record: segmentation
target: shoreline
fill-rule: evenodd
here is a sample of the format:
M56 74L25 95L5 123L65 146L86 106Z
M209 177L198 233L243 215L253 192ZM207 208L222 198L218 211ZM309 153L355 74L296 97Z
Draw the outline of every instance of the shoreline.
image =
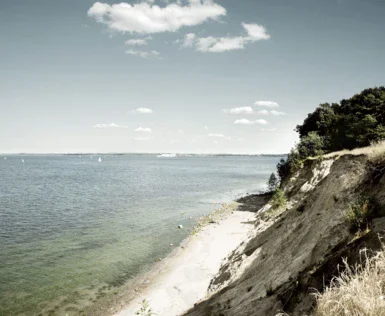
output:
M141 301L146 300L154 313L158 316L176 316L186 311L208 295L207 291L211 280L218 272L223 262L233 250L247 238L255 220L255 209L239 208L244 205L234 202L230 204L223 204L217 214L213 213L201 219L203 224L199 226L199 232L194 231L165 258L154 264L150 271L132 280L126 292L120 295L121 299L116 300L114 305L105 316L133 316L141 307ZM255 194L237 199L244 201Z

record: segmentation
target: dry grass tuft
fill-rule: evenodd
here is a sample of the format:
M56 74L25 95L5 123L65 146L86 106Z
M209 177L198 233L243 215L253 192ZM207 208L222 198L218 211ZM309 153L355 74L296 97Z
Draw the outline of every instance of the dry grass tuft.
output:
M385 163L385 141L379 141L371 144L370 146L366 147L358 148L351 150L344 150L327 154L322 157L325 158L332 158L339 157L345 155L352 155L356 156L363 155L367 155L369 159L369 161L376 165L377 165Z
M363 263L352 268L345 262L346 269L339 277L335 278L322 294L316 294L317 300L317 306L314 315L319 316L385 316L385 251L378 252L374 257L368 259L366 255L366 250L363 250L365 260Z

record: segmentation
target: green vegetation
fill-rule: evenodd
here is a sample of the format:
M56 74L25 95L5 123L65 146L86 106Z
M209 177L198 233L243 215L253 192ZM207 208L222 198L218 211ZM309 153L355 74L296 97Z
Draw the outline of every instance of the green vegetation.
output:
M376 87L365 90L349 99L343 100L338 103L324 103L319 105L314 112L310 113L304 121L302 125L298 125L296 129L300 137L300 141L290 153L286 161L281 161L277 166L278 171L281 181L287 178L290 173L294 171L301 165L303 161L309 157L319 156L334 151L363 147L385 139L385 87Z
M287 200L286 195L285 197L284 191L280 189L276 189L276 190L272 198L270 203L272 207L272 209L281 209L286 208Z
M346 213L346 218L350 226L351 233L360 233L370 229L370 223L374 218L379 217L385 215L383 210L374 197L360 197L354 204L350 205L349 209Z
M141 303L141 308L134 314L141 316L152 316L157 314L151 311L153 310L149 307L149 303L145 298Z
M269 192L274 192L277 188L279 184L279 181L276 175L274 174L276 173L271 173L271 175L270 176L267 185L268 183L268 188Z

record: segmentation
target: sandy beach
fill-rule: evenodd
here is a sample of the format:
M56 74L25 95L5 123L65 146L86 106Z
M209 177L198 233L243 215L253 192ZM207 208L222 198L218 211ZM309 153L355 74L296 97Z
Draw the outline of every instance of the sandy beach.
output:
M222 219L203 227L197 234L192 236L174 250L170 256L162 260L154 274L143 281L147 285L137 290L135 298L129 302L127 306L121 306L120 311L116 312L113 316L133 316L141 307L141 301L146 300L154 313L158 316L174 316L179 315L193 306L198 301L206 297L209 284L214 275L218 272L222 262L248 235L255 217L255 213L235 210Z

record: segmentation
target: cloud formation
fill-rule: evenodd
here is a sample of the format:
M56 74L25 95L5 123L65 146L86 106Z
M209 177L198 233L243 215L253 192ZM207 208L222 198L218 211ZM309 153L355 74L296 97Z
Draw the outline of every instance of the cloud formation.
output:
M234 122L235 125L253 125L258 124L263 125L267 125L268 123L267 121L263 119L253 120L243 119L239 119Z
M184 39L183 42L182 47L192 47L194 44L196 37L197 36L193 33L190 33L186 34Z
M117 4L110 5L106 3L96 2L92 6L88 11L88 16L95 19L99 23L107 25L110 30L115 31L144 34L148 34L166 32L174 32L185 26L193 26L201 24L209 20L215 20L226 15L226 9L210 0L189 0L188 4L184 5L180 2L169 4L163 7L153 4L152 1L132 4L122 2Z
M111 128L128 128L128 126L121 125L113 123L109 123L107 124L97 124L92 127L96 128L100 128L101 129L106 128L104 129Z
M279 104L277 102L271 101L256 101L255 104L256 106L267 107L279 107Z
M153 38L150 36L147 37L142 39L130 39L125 41L125 45L132 46L141 46L146 45L148 44L148 40L150 40Z
M246 34L240 36L232 37L213 37L213 36L198 38L194 33L190 33L185 36L182 47L195 47L197 51L204 52L218 53L227 51L244 49L247 44L255 42L261 40L266 40L270 38L270 36L264 26L256 24L252 24L242 23L242 25Z
M233 108L229 110L223 110L225 114L226 113L238 115L241 114L253 114L254 112L254 110L250 107L236 107L238 108Z
M159 52L154 50L150 51L141 51L129 49L130 50L126 50L125 53L131 55L138 56L142 58L158 57L160 54Z
M135 128L135 132L143 132L150 133L152 132L151 128L147 128L139 127L136 129Z
M142 108L138 108L132 112L135 112L133 113L144 114L152 114L153 112L153 110L148 108L146 108L140 107Z
M265 110L261 110L256 113L259 115L269 115L270 114L269 111L264 109Z
M271 110L270 113L275 116L276 116L287 115L285 114L287 113L274 110Z
M215 138L220 138L230 140L231 138L232 137L228 137L223 134L215 133L211 133L207 136Z

